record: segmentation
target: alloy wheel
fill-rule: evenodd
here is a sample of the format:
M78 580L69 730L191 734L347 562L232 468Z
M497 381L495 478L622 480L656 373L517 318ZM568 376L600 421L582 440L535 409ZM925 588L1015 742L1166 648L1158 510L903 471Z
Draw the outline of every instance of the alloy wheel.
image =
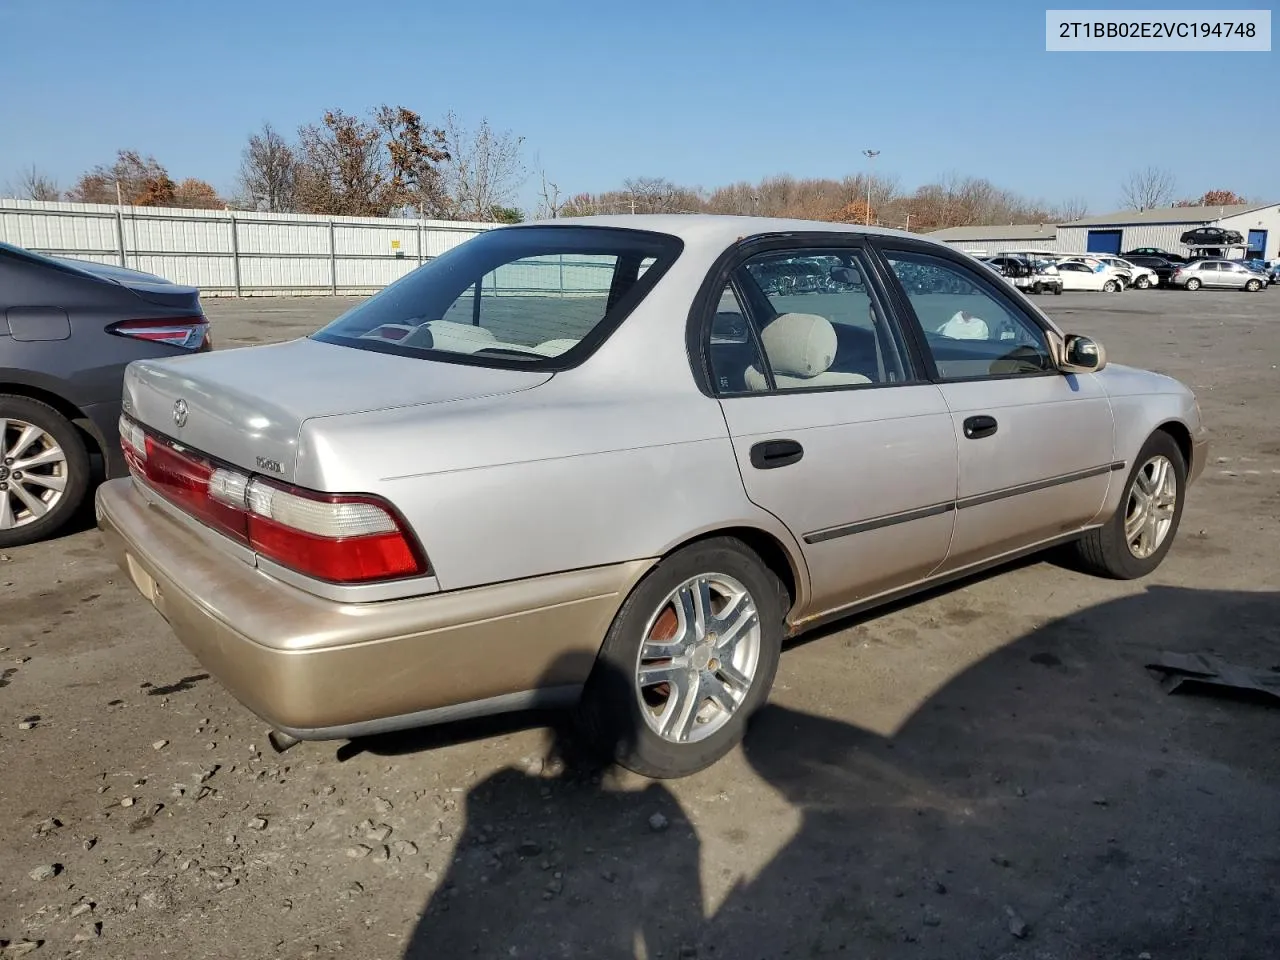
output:
M50 433L35 425L18 419L0 419L0 530L9 530L38 521L57 505L61 499L69 478L66 453Z
M1130 489L1126 506L1124 526L1125 540L1131 554L1138 559L1147 559L1161 547L1172 527L1178 498L1177 476L1171 460L1162 455L1156 455L1147 461L1136 475Z
M709 573L690 578L670 592L647 623L636 663L635 690L646 724L661 738L677 745L703 740L722 728L741 708L753 686L761 652L761 626L756 602L740 581L723 574Z

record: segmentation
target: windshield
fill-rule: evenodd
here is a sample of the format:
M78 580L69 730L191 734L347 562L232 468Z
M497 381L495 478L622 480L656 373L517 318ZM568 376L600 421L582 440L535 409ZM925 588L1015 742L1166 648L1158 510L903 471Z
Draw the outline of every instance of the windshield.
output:
M494 366L557 370L579 363L633 310L678 256L683 244L674 236L625 229L568 225L497 228L474 237L407 275L314 334L313 339L381 352Z

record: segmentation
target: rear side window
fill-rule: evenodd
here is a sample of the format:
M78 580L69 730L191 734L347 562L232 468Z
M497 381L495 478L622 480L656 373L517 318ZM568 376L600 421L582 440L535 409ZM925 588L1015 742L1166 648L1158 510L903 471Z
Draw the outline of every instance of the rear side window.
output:
M681 252L682 242L673 236L626 229L568 226L498 228L473 238L404 277L313 335L315 339L381 352L494 366L555 370L574 365L598 346L648 293Z

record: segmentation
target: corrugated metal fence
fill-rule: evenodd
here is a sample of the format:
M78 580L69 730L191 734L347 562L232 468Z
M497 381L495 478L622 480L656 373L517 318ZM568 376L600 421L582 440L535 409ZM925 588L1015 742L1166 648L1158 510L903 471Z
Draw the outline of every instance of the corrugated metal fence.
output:
M117 264L199 287L205 296L369 294L494 224L410 219L336 217L215 210L194 210L0 199L0 240L38 252Z

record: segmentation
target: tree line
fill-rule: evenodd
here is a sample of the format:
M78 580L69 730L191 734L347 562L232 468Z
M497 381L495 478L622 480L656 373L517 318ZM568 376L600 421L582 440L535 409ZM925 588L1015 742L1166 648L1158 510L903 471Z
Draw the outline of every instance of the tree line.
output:
M372 217L401 216L511 223L523 220L526 213L516 206L516 194L529 178L524 137L493 127L487 119L470 128L451 111L437 127L406 107L383 105L363 116L333 108L289 137L268 122L247 137L232 197L222 198L210 184L197 178L174 179L155 157L121 149L113 163L94 166L65 191L34 167L25 170L12 194L30 199L198 208L219 208ZM858 173L838 178L806 178L783 174L706 189L656 177L628 177L616 188L596 193L563 194L558 184L539 168L538 202L530 213L537 218L630 213L714 213L876 224L924 232L948 227L1034 222L1069 222L1087 214L1087 204L1076 197L1055 204L1025 197L983 178L952 173L905 191L896 176ZM1132 210L1163 206L1222 205L1246 202L1234 191L1217 189L1180 200L1172 172L1152 165L1127 175L1120 184L1121 203Z

